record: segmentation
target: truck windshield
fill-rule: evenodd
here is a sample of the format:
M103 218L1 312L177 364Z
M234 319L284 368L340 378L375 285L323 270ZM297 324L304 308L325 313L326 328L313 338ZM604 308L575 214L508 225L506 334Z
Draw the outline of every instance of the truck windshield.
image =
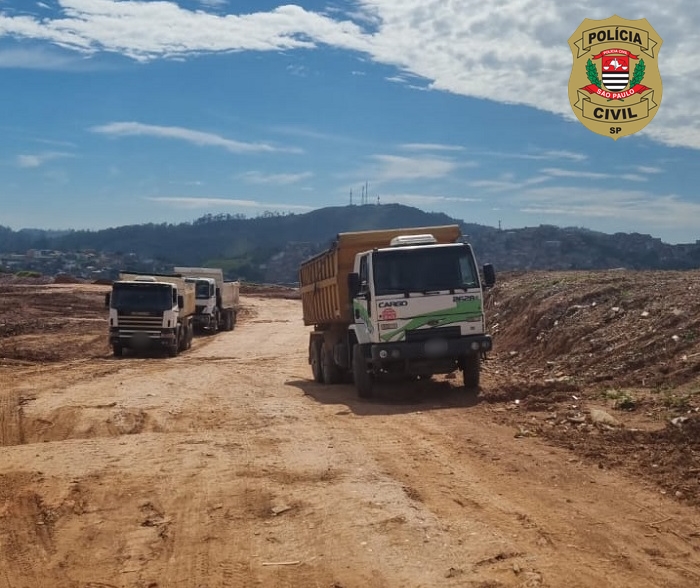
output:
M209 282L205 281L196 281L196 298L203 299L208 299L210 296L210 286Z
M114 283L111 298L111 307L119 310L140 311L160 311L173 308L172 287L168 285L158 284L124 284Z
M376 296L403 293L463 290L478 287L478 276L469 247L465 245L461 246L431 247L416 249L398 249L394 251L377 251L373 257L373 272Z

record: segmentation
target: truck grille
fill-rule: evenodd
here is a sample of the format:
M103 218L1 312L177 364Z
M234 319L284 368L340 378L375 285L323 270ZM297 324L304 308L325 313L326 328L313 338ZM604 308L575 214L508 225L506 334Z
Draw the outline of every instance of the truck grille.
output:
M424 341L435 338L457 338L461 336L461 330L459 326L449 326L445 327L427 328L410 330L406 331L406 341L411 342L420 341Z
M149 316L126 314L120 314L118 316L118 324L120 329L139 331L159 331L162 327L162 316Z

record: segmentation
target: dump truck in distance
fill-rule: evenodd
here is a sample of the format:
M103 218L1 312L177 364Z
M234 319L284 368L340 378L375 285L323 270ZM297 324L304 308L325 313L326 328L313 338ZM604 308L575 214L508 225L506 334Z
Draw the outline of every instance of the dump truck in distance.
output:
M196 297L196 310L193 318L195 329L215 332L219 330L232 331L235 325L240 304L239 299L240 285L238 281L225 282L222 269L218 268L194 267L174 267L175 273L183 276L186 281L195 285Z
M136 351L143 351L155 347L163 348L171 356L176 356L179 352L190 348L193 337L192 317L195 311L195 288L180 276L165 274L145 274L121 272L118 280L113 282L111 292L105 295L105 304L109 309L109 342L115 356L121 356L126 348Z
M491 287L495 282L495 273L490 263L483 266L483 283L472 248L463 239L458 225L340 233L330 248L300 264L299 275L304 324L315 328L310 334L308 358L315 381L330 384L342 381L344 375L352 373L359 397L371 397L375 380L386 374L425 377L462 370L465 388L478 390L481 360L492 347L491 337L487 334L483 306L483 287Z

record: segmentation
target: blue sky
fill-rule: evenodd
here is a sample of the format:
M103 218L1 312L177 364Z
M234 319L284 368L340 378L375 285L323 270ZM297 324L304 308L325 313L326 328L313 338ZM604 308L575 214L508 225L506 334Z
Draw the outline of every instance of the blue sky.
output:
M600 230L649 233L670 243L700 240L700 93L700 6L690 0L667 3L620 0L614 10L625 19L646 18L664 40L659 56L664 96L658 113L642 132L614 141L591 132L574 118L566 91L573 60L567 41L585 18L604 19L612 16L608 2L592 0L585 5L561 0L455 0L319 0L286 5L271 1L215 0L115 1L111 0L0 0L0 178L0 224L14 228L102 228L136 223L189 221L208 213L301 212L348 203L351 189L356 203L367 181L371 202L399 202L473 222L507 228L551 224Z

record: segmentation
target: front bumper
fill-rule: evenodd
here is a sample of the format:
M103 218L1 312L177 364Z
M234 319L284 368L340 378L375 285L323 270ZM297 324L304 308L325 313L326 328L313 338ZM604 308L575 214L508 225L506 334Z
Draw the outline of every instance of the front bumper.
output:
M388 361L407 360L407 361L428 359L432 360L453 359L458 359L466 355L486 352L492 350L492 339L490 335L474 335L455 338L433 338L422 341L413 341L409 342L403 341L392 343L378 343L370 345L370 357L373 363L380 363Z
M175 330L144 331L136 330L130 330L115 328L110 328L109 341L110 345L118 344L125 347L136 348L143 348L151 346L155 346L170 347L176 343L176 334Z

